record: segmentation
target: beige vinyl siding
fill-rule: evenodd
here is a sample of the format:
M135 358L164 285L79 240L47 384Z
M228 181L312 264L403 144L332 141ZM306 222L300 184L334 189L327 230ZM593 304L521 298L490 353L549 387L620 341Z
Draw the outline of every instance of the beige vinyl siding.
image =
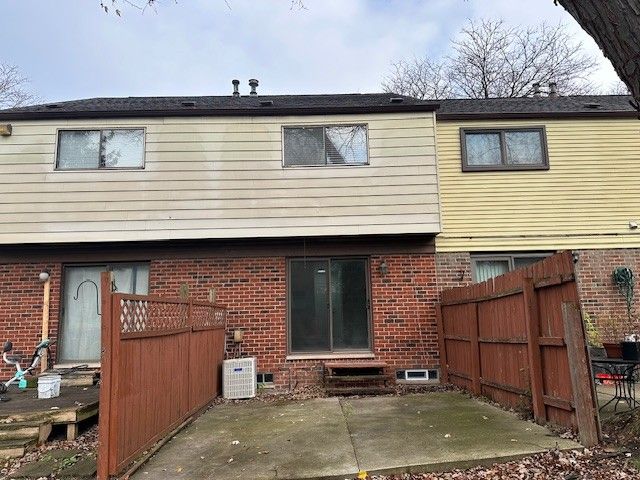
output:
M436 233L440 230L433 113L383 114L282 117L204 117L12 122L14 135L0 138L0 244L21 243L299 236L422 233ZM128 127L145 128L145 170L55 171L57 129ZM368 124L370 165L282 168L282 129L283 125L348 124Z
M640 230L629 230L629 220L640 221L640 121L632 119L536 120L526 121L438 121L437 128L442 225L442 234L437 237L437 249L444 252L461 251L502 251L632 247L640 247ZM546 128L550 167L547 171L461 172L460 127L525 127L542 126Z

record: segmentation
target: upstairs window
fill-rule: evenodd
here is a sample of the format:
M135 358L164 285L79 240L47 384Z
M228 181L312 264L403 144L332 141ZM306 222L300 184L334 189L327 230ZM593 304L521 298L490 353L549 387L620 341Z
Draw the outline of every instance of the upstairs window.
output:
M368 165L367 125L341 125L334 126L283 127L284 143L284 166L315 166L338 165Z
M534 128L510 129L461 129L462 171L528 170L548 169L548 158L545 133L542 127Z
M84 169L144 168L144 129L105 129L101 130L59 130L56 168L60 170Z

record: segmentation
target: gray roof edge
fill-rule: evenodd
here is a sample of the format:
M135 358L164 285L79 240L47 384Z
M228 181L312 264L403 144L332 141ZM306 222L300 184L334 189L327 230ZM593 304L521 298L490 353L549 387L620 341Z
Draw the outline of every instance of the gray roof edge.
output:
M171 109L105 110L59 111L54 110L37 112L31 111L0 111L0 121L23 120L78 119L123 118L205 116L243 116L247 117L264 116L341 114L362 113L388 113L435 112L439 107L439 103L430 102L417 104L401 104L358 106L332 106L261 108L238 108L226 109L222 108L204 109Z

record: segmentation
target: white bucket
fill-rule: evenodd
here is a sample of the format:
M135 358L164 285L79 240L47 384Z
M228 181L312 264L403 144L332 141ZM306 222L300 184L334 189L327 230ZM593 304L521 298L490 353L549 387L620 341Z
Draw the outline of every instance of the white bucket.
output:
M38 398L42 399L58 397L60 393L61 376L56 374L48 374L38 377Z

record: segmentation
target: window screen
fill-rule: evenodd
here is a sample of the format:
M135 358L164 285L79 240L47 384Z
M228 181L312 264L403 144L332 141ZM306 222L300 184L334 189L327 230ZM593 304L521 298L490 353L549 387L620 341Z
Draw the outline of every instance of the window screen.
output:
M85 130L83 131L61 131L59 135L59 141L57 167L61 169L94 168L99 168L100 160L100 131L92 130Z
M106 129L104 130L64 130L59 132L57 159L56 165L58 169L87 169L110 168L142 168L144 164L144 129Z
M356 165L368 164L367 130L366 125L344 125L340 126L285 127L283 131L284 141L284 166Z

